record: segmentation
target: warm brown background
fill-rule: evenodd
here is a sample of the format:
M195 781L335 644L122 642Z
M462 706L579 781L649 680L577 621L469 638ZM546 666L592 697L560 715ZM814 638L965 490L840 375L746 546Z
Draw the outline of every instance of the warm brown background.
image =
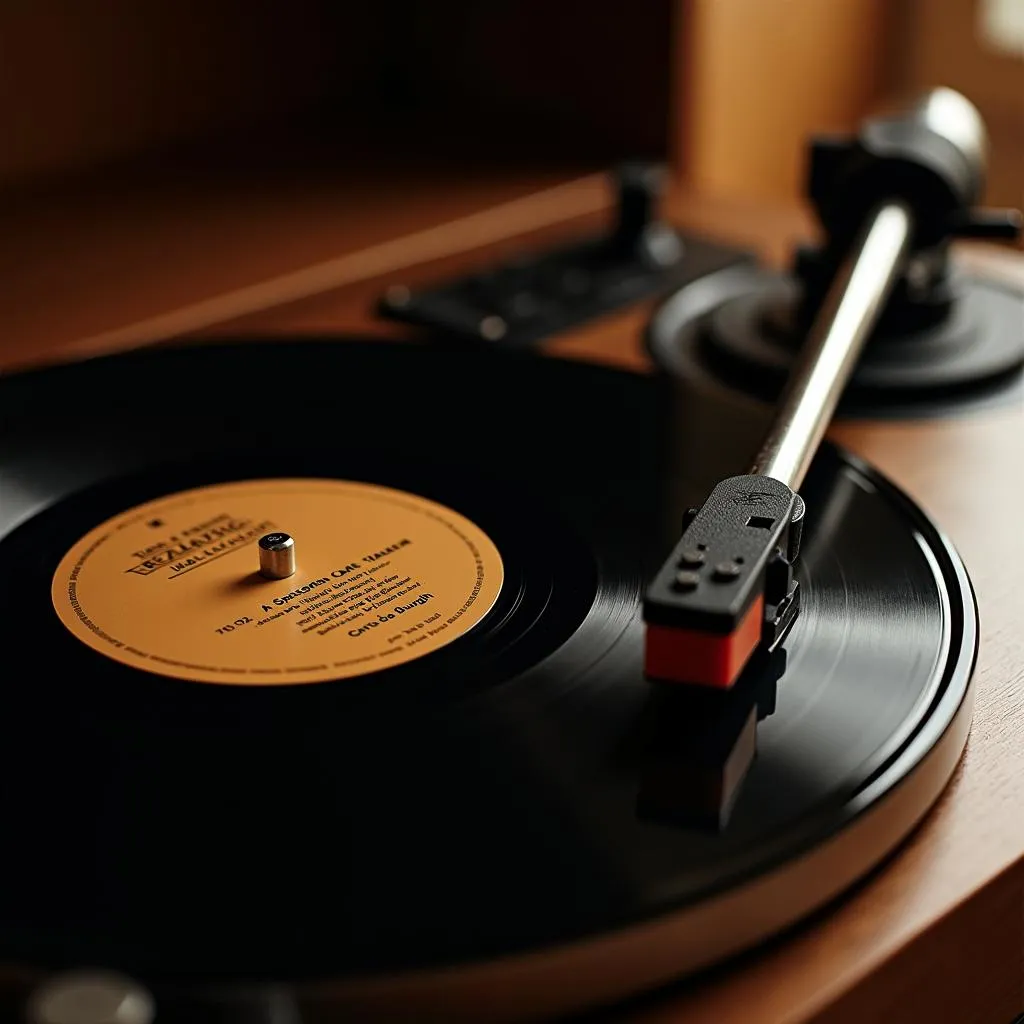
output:
M849 127L881 97L943 83L964 91L980 106L995 140L995 177L1002 203L1017 200L1024 185L1024 62L986 46L976 30L978 0L651 0L626 7L606 0L585 5L517 0L343 4L312 0L256 4L235 0L41 0L4 5L0 13L0 120L5 130L0 155L0 185L10 186L75 172L179 143L227 136L319 114L319 129L339 137L379 118L401 131L417 125L517 148L583 150L647 154L674 150L695 185L777 199L797 194L801 144L809 130Z

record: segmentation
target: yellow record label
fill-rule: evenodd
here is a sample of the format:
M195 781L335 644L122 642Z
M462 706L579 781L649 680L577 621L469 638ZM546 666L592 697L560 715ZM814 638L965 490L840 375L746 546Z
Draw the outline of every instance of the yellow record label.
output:
M213 485L153 500L110 519L83 536L63 558L52 581L52 602L63 624L86 645L119 662L151 672L193 681L251 685L313 683L350 677L410 661L450 643L475 626L494 605L504 578L501 556L487 534L451 509L409 493L365 483L319 479L269 479ZM269 579L260 574L259 539L277 531L292 536L297 571L286 579Z

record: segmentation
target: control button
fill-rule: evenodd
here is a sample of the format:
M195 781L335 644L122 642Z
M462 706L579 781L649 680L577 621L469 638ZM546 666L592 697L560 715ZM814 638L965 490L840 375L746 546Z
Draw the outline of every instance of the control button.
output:
M713 579L719 582L729 582L733 581L739 577L741 572L740 567L735 561L724 561L716 564L714 568Z
M480 320L478 327L479 336L484 340L493 341L501 340L508 332L508 324L504 319L496 315L489 315Z
M688 548L682 551L678 563L680 567L685 567L694 568L702 566L705 561L705 556L703 552L696 548Z
M673 589L680 592L688 592L696 589L700 582L700 575L696 572L688 570L682 570L677 573L673 581Z

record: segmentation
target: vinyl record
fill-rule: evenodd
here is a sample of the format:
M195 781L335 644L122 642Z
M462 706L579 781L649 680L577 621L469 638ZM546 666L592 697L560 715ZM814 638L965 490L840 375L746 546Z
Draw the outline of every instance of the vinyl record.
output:
M0 639L4 653L0 726L0 808L10 837L0 852L0 960L47 969L96 964L134 974L161 992L225 985L292 984L312 1018L340 1010L477 1020L586 1007L678 976L758 941L833 897L882 858L920 819L948 779L967 737L977 627L966 571L947 541L902 493L868 466L830 446L821 451L802 492L808 507L801 564L802 611L778 656L754 663L730 696L653 687L642 675L641 592L674 542L689 495L675 468L677 397L668 379L473 350L374 342L253 342L147 350L0 380ZM256 539L263 527L292 533L300 570L286 581L259 577Z

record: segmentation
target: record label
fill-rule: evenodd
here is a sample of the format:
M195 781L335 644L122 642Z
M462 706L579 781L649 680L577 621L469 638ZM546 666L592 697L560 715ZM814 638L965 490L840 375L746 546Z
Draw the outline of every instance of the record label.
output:
M413 494L376 485L325 479L268 479L215 485L177 493L140 505L102 523L80 539L62 559L52 580L51 597L60 620L77 638L108 657L142 670L193 681L250 685L310 683L347 678L416 659L457 639L478 623L492 607L502 586L503 564L496 546L480 528L457 512ZM257 544L262 535L284 531L294 539L297 571L284 580L260 576Z

